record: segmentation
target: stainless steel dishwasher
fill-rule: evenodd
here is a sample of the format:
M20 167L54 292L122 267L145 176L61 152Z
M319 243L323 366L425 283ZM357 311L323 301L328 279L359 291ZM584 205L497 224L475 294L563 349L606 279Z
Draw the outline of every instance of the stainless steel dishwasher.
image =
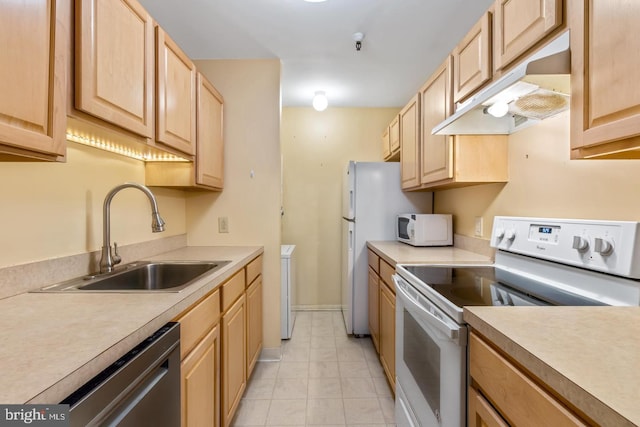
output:
M171 322L160 329L61 402L70 405L70 426L124 426L141 427L145 426L174 427L179 426L181 421L180 406L180 355L179 350L180 334L179 323Z

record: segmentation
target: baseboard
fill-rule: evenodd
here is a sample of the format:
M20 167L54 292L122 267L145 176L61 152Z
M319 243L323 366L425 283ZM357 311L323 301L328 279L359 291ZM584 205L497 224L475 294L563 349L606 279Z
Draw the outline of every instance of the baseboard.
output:
M278 348L263 348L260 355L258 360L262 362L273 362L280 361L282 357L281 348L277 347Z
M295 305L297 306L292 306L292 310L297 311L340 311L342 306L338 305Z

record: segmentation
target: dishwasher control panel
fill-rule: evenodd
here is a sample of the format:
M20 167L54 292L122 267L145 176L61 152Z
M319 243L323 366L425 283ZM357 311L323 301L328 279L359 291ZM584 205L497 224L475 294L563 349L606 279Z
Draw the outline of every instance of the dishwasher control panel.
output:
M499 250L511 252L631 278L640 278L640 265L638 261L640 256L640 234L637 229L640 223L633 221L609 221L497 216L494 221L491 239L491 246Z

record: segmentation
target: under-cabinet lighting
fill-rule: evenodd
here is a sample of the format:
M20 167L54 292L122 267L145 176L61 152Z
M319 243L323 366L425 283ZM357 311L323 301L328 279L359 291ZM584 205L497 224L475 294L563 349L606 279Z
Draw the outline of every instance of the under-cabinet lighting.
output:
M82 135L78 135L71 132L67 131L66 136L69 141L96 148L113 153L121 155L138 160L147 162L189 162L189 160L173 154L167 153L159 153L146 152L142 150L136 149L129 146L111 141L101 139L97 139Z

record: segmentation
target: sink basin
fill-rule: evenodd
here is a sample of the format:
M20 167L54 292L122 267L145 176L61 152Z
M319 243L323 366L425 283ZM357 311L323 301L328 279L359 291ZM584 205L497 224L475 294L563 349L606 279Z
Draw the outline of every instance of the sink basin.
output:
M122 266L116 272L79 278L43 288L38 292L170 292L178 292L196 281L200 276L216 270L229 263L229 261L160 261L156 262L138 262Z

